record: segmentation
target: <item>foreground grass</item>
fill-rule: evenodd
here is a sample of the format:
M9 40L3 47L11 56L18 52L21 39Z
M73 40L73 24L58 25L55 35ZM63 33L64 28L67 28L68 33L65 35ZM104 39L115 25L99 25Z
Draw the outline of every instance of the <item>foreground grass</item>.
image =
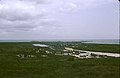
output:
M120 76L120 66L120 59L118 58L113 58L89 59L74 59L73 57L67 56L60 56L48 55L48 57L41 57L41 53L37 54L35 52L33 49L39 49L37 48L36 48L31 45L33 43L0 43L0 78L119 78ZM16 56L18 54L22 54L20 53L25 54L31 54L37 56L33 58L24 58L22 59ZM46 50L48 50L47 48Z
M68 58L70 57L64 57L55 56L44 58L24 59L10 59L11 55L9 58L8 56L6 60L5 58L1 60L0 61L0 77L3 78L119 78L120 71L119 70L119 62L120 60L118 59L111 58L107 59L79 59L72 61L68 61Z

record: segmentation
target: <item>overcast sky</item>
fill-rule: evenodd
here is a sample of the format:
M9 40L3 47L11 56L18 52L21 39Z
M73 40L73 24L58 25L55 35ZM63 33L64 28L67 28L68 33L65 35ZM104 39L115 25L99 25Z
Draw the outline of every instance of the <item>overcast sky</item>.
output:
M0 0L0 40L8 39L12 39L14 40L18 39L20 40L27 39L31 40L29 39L118 39L119 37L119 4L118 0Z

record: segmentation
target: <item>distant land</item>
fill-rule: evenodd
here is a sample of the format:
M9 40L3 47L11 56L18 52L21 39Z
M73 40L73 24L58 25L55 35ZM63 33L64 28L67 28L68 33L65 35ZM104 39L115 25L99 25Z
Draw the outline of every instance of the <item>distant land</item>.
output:
M60 39L62 40L56 39L42 39L44 40L39 39L41 40L0 40L0 42L35 42L48 41L52 42L51 41L53 42L56 41L69 42L77 42L88 43L101 44L119 44L120 39Z

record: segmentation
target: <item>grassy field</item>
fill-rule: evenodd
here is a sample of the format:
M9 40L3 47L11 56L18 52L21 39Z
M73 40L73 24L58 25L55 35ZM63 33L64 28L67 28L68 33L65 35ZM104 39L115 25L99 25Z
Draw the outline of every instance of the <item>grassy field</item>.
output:
M54 53L54 50L52 50L48 48L41 48L32 46L33 43L38 43L36 42L32 42L28 43L23 42L25 43L0 43L0 78L119 78L120 76L120 59L118 58L112 58L88 59L79 59L69 56L56 56L52 54L47 54L47 57L43 57L40 55L44 55L46 50L53 51ZM73 46L73 44L75 45L75 43L64 43L65 44L59 45L61 42L58 43L54 42L55 43L47 42L40 42L42 43L51 45L54 49L55 48L57 49L55 51L59 51L61 49L66 46ZM20 54L29 55L33 55L36 57L26 57L22 58L15 56ZM36 53L37 49L38 51L40 48L41 52L40 53ZM80 45L80 43L77 44Z
M91 51L104 52L109 52L116 53L120 53L120 45L114 44L80 44L79 46L75 47L72 48L78 49Z

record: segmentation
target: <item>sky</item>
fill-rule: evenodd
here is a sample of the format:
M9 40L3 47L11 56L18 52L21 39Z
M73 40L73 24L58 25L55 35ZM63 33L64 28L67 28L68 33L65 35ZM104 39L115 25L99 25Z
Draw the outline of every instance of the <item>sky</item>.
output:
M119 4L118 0L0 0L0 40L31 40L50 39L97 39L118 39L119 37Z

